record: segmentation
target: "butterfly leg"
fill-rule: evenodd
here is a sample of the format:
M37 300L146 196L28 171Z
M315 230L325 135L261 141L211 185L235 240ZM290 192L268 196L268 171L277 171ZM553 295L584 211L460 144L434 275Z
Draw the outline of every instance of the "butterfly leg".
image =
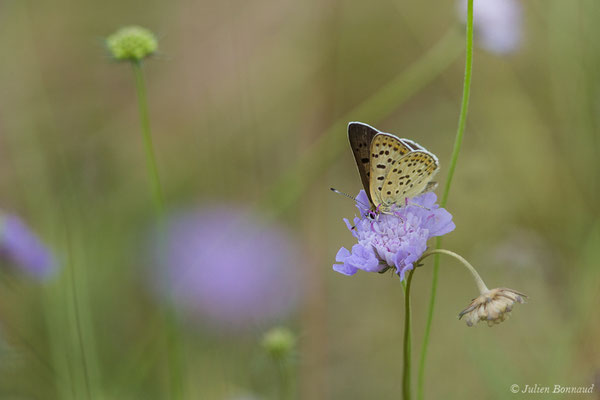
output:
M405 222L401 215L400 211L394 211L393 215L400 219L400 220L403 224Z

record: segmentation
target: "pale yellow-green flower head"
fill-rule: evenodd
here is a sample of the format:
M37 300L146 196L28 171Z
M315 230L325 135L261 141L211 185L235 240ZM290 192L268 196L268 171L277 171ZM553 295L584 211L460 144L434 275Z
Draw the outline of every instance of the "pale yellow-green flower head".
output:
M296 337L289 329L281 327L270 329L264 336L262 342L263 348L274 358L280 359L285 357L292 353L295 348L296 342Z
M150 31L144 28L137 26L128 26L120 29L111 35L106 40L106 45L113 58L120 61L129 61L138 62L156 52L158 47L158 43L154 34Z

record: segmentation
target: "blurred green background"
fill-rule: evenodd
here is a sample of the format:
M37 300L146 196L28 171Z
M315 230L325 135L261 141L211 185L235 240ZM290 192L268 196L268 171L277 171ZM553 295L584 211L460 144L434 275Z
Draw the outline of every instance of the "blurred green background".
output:
M46 284L35 283L3 270L0 291L1 356L0 399L167 399L168 377L160 307L148 291L143 241L155 218L145 166L131 66L110 61L102 40L119 27L133 23L152 29L159 37L160 54L144 63L155 147L168 208L223 202L249 206L291 228L302 247L303 301L295 313L282 322L299 335L295 371L299 399L398 399L401 387L403 296L399 279L364 272L348 278L330 269L340 245L350 248L354 241L341 219L356 214L353 203L328 191L330 186L355 194L361 186L346 136L346 122L356 119L418 142L439 156L442 168L437 180L444 183L458 118L464 66L464 29L453 2L396 0L375 2L325 1L102 1L4 1L0 1L0 175L1 209L19 214L64 261L60 275ZM512 398L510 384L588 386L596 382L595 397L600 389L600 319L600 206L600 4L595 0L530 0L522 3L522 41L515 51L501 55L476 47L469 119L448 205L458 228L444 239L444 247L465 256L479 271L490 287L509 287L530 295L530 303L516 308L511 319L498 326L468 328L456 316L478 292L467 272L451 259L443 259L427 369L427 399ZM270 326L241 335L217 335L183 323L181 331L185 357L185 399L233 399L240 393L268 394L275 376L260 350L260 337ZM429 297L431 258L413 279L413 354L416 368Z

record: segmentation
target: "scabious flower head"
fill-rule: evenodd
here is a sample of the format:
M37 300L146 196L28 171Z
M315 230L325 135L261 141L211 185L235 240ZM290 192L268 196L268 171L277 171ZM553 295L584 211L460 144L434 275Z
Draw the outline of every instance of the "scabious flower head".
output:
M403 281L406 272L414 268L414 264L427 249L427 242L431 237L444 235L455 229L451 214L436 204L437 196L431 192L420 195L410 199L407 206L397 208L393 214L379 214L374 218L370 215L369 210L364 207L370 201L362 189L357 198L357 206L360 212L360 217L354 218L353 225L346 219L344 220L352 234L358 241L350 251L343 247L338 251L333 269L345 275L354 275L359 269L370 272L381 272L389 268L394 268Z
M466 315L465 319L467 326L472 326L481 321L487 321L489 327L500 323L507 318L515 303L524 303L527 296L514 290L506 288L497 288L486 291L476 298L472 300L468 307L459 314L459 319Z
M281 327L276 327L268 331L264 336L262 342L263 348L274 358L281 359L292 353L296 344L296 337L289 329Z
M480 1L475 1L473 17L479 45L490 52L498 54L505 54L517 50L521 42L522 30L522 8L519 0L484 0ZM458 7L459 14L462 20L466 22L467 8L467 0L458 0Z
M113 58L120 61L133 61L137 62L155 53L158 47L157 39L152 32L144 28L137 26L129 26L118 30L106 39L106 45Z
M282 227L268 223L246 210L233 207L217 206L198 210L182 211L170 217L163 228L163 234L157 234L152 244L154 258L156 286L164 297L174 303L190 321L212 330L233 332L261 328L267 323L287 316L295 307L301 293L301 280L299 274L300 251L290 234ZM160 237L165 241L161 246Z
M6 259L27 274L39 280L43 280L53 275L57 268L57 265L51 252L29 228L17 216L11 215L0 215L0 257Z

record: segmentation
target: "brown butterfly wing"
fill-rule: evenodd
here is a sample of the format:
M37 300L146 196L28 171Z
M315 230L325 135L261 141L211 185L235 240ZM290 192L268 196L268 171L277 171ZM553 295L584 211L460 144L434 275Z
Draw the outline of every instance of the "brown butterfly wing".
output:
M364 189L372 205L373 203L371 197L369 185L370 179L370 148L373 137L380 131L366 124L358 122L351 122L348 126L348 137Z

